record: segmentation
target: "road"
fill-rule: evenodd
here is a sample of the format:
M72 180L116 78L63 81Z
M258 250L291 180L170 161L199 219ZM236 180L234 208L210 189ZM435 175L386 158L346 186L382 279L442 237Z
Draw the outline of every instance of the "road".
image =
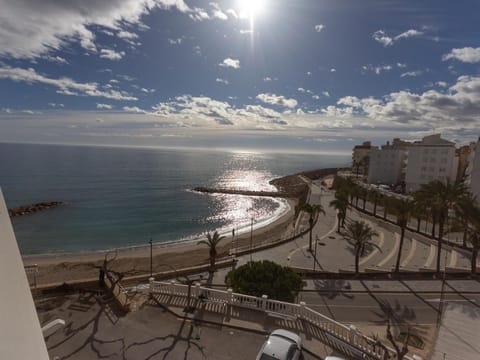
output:
M480 283L475 280L449 280L444 283L440 280L384 281L330 280L307 280L305 288L298 296L298 301L303 301L309 307L340 322L347 323L377 323L385 318L385 312L392 311L396 318L402 319L411 324L420 324L424 325L437 324L439 312L443 306L442 302L451 302L465 304L480 308Z

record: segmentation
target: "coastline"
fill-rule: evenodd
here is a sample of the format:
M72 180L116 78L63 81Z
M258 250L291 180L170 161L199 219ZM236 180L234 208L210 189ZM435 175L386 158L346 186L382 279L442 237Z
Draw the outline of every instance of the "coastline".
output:
M77 253L44 254L23 256L24 266L38 265L36 280L38 285L65 282L84 279L93 279L98 277L98 267L102 264L107 253L109 259L115 257L108 266L115 271L130 275L148 274L150 265L150 246L137 246L136 247ZM153 268L155 272L167 270L172 267L179 269L184 267L200 265L207 263L209 258L207 246L200 246L195 242L172 242L167 244L158 243L153 245ZM292 229L295 216L295 207L299 200L292 198L287 198L288 208L274 220L261 225L253 229L253 246L268 243L282 238L286 232ZM232 246L236 248L248 248L250 244L250 231L245 231L236 234L233 244L231 236L226 236L217 247L218 255L217 259L228 256Z
M68 283L72 281L96 279L107 253L110 261L108 267L112 270L127 276L148 274L150 270L150 245L145 245L124 248L75 253L62 253L31 255L23 256L24 266L38 265L38 271L35 275L37 285ZM265 219L257 224L253 229L253 240L251 244L250 226L245 226L241 229L237 229L234 242L229 231L221 231L225 238L217 247L217 260L224 259L230 256L233 247L236 254L241 249L245 250L252 246L254 251L257 246L271 244L280 240L284 240L293 234L295 218L295 206L306 200L308 185L297 175L301 175L314 179L334 174L337 168L330 168L312 172L295 174L272 180L270 183L289 196L283 199L287 202L286 211L273 218ZM180 242L159 243L153 244L153 272L160 272L173 269L179 269L207 264L209 260L208 247L198 245L199 239ZM33 279L29 276L31 284Z

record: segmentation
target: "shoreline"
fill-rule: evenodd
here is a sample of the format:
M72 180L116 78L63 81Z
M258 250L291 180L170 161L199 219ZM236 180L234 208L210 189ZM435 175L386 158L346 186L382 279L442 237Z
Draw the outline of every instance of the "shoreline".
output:
M34 274L37 285L68 283L72 281L98 279L99 269L102 265L107 253L109 262L108 266L111 270L128 276L149 274L150 270L150 245L138 245L124 248L90 251L78 253L64 253L29 255L23 255L22 259L25 266L38 265L38 272ZM235 241L229 231L220 230L221 235L226 235L217 247L217 260L228 258L233 248L235 253L249 248L252 243L253 253L259 245L271 245L277 241L284 240L293 235L295 223L295 211L296 205L306 200L309 185L299 177L299 174L315 180L316 176L304 172L272 180L273 185L290 196L284 199L287 203L286 210L273 218L267 218L257 223L253 230L253 239L251 243L250 226L244 226L236 231ZM155 273L168 270L203 265L209 263L209 252L206 246L198 244L199 238L190 241L161 243L154 244L152 266ZM322 177L336 173L337 168L318 170ZM33 276L29 275L29 282L33 284Z
M150 255L150 246L145 244L113 248L66 252L45 253L37 254L28 254L22 255L23 262L26 266L52 264L63 262L94 261L103 260L106 254L117 253L117 259L129 257L145 257ZM279 214L272 217L263 219L254 225L253 230L253 236L262 236L271 229L293 219L295 206L298 201L294 199L285 199L287 203L284 210ZM155 253L176 251L180 249L190 249L197 246L197 243L203 238L196 238L192 239L186 239L174 240L166 242L153 242L153 252ZM246 225L241 228L235 228L236 233L235 240L238 241L250 236L250 225ZM231 239L230 232L219 231L220 235L224 235L225 239L220 245L226 240Z
M34 255L27 257L22 257L25 266L38 265L38 271L35 275L37 285L68 283L70 281L98 278L98 270L108 252L108 258L113 260L109 263L109 268L117 272L129 275L148 274L150 265L150 249L148 245L134 248L129 248L116 252L111 250L82 253L75 253L56 255ZM208 247L189 242L167 246L153 246L153 266L154 272L159 272L169 270L173 268L179 269L209 263ZM295 211L296 199L286 199L289 205L288 210L274 220L264 226L258 227L253 231L253 247L267 243L271 243L282 238L286 232L293 228L293 224L295 217ZM234 244L236 249L248 247L250 243L250 231L236 234L234 243L231 236L227 236L219 244L217 248L218 253L217 260L227 257ZM29 275L29 281L33 285L33 276Z

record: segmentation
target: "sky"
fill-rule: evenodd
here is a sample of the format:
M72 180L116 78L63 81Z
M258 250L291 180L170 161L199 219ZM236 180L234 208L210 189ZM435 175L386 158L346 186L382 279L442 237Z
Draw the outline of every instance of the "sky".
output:
M349 153L355 144L368 140L380 144L395 137L412 140L437 132L460 145L477 139L480 133L480 0L227 0L223 1L163 0L0 0L0 142L21 142L141 146L252 149L294 152L316 152Z

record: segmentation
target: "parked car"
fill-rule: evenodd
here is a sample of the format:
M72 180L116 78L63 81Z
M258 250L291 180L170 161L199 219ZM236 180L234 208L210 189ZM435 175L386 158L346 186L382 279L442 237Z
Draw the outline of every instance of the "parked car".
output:
M300 337L296 334L286 330L279 329L274 331L268 336L267 341L263 345L256 359L257 360L297 360L301 358L301 354L302 342Z

